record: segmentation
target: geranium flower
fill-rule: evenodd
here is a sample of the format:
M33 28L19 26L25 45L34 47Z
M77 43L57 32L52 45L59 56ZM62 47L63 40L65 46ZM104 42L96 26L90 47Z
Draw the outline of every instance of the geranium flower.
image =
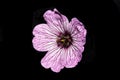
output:
M82 23L76 18L71 18L73 19L69 22L66 16L62 14L56 9L52 10L47 10L44 14L43 16L47 24L44 23L36 25L34 29L33 28L33 33L34 37L32 41L33 45L34 48L38 51L48 51L44 57L42 58L41 63L42 66L47 69L50 68L51 68L52 71L57 72L61 72L59 71L65 67L68 68L72 68L74 67L81 61L82 57L82 53L84 50L84 45L86 41L86 32L87 32Z

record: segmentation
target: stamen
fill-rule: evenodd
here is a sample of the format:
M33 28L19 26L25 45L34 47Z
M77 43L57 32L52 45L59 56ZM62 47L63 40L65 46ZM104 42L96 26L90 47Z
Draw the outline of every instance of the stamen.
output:
M66 30L65 33L60 33L58 37L56 43L57 41L58 47L64 48L68 48L72 43L72 38L70 34L70 32L69 34Z

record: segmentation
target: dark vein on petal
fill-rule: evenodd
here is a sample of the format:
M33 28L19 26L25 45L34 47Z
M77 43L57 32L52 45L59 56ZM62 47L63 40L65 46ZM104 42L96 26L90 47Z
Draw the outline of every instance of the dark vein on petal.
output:
M57 25L52 21L52 17L51 19L48 20L55 26L54 28L59 32L60 31L57 27Z
M71 46L75 48L73 49L80 50L76 45L75 45Z
M60 26L61 27L61 31L64 32L65 32L64 27L61 25L60 24L60 19L58 22Z
M82 42L82 40L75 40L74 38L74 42Z
M58 27L61 27L61 23L60 25L59 21L57 21L59 25L59 26L53 23L53 24L55 27L53 28L56 28L58 32L63 31Z
M76 51L76 49L72 46L73 51L77 52ZM77 53L74 54L76 58L77 56L78 58Z
M48 56L53 53L54 53L49 59L46 59L48 60L46 61L51 60L51 58L52 58L57 54L54 54L57 53L60 49L60 48L56 50L56 48L53 49L55 50L50 51L48 55L46 56ZM57 52L55 52L55 51L56 51Z
M80 41L81 43L85 44L85 40L83 39L79 41L78 40L74 40L75 45L76 44L79 44Z
M57 54L52 55L49 59L46 60L47 63L47 65L49 61L50 61L55 58L54 58ZM60 50L60 48L56 51L55 49L54 51L51 52L49 52L49 55L46 56L49 56L50 54L51 53L55 51L56 51L55 53L57 53ZM49 60L49 61L48 60Z
M68 52L68 57L67 55L69 61L70 60L69 62L68 60L68 65L70 61L71 63L71 52L70 54L69 50L67 50Z
M46 59L47 57L51 55L53 51L56 51L56 48L53 49L48 53L45 55L45 62L49 63L48 62L49 59Z
M59 54L55 54L58 55L53 59L57 61L59 56L60 56L61 52L61 48L58 53Z
M43 28L44 29L53 34L57 36L57 34L56 34L51 31L49 31L53 29L48 29L50 30ZM48 34L47 31L46 33ZM50 28L50 27L49 26L49 28Z

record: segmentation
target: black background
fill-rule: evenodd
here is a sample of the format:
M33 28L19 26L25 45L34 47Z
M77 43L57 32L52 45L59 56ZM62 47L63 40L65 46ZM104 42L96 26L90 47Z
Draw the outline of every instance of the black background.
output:
M13 79L27 79L29 78L33 80L63 80L68 79L72 80L91 79L100 79L113 77L112 73L116 74L118 61L119 60L116 56L118 52L116 50L116 46L118 39L119 25L120 15L119 0L107 0L109 1L101 0L49 0L33 0L29 2L16 1L2 2L8 6L3 5L1 10L1 20L3 28L3 38L1 52L4 54L1 54L2 68L2 74L8 76ZM86 29L87 29L87 40L85 45L85 49L83 53L83 57L81 62L74 68L70 69L65 69L65 68L59 73L55 73L53 72L49 69L45 69L41 66L40 61L44 56L46 52L41 53L36 51L32 46L31 42L33 37L32 32L32 30L36 24L45 23L45 22L42 16L44 12L49 9L54 9L52 8L57 8L61 13L67 16L70 21L73 17L77 17L84 24ZM9 3L9 5L6 4ZM8 77L3 77L6 78Z

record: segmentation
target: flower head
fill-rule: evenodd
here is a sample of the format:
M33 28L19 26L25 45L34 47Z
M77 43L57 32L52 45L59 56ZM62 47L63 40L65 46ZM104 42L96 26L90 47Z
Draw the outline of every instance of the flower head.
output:
M33 33L34 37L32 41L33 45L34 48L38 51L48 51L41 61L41 65L46 69L51 68L52 71L57 72L61 72L59 71L65 67L67 68L71 68L75 67L81 60L82 58L82 53L84 50L84 45L86 41L86 32L87 32L82 23L76 18L71 18L73 19L69 22L67 18L67 17L62 14L56 9L52 10L48 10L45 12L43 16L47 24L39 24L33 29Z

